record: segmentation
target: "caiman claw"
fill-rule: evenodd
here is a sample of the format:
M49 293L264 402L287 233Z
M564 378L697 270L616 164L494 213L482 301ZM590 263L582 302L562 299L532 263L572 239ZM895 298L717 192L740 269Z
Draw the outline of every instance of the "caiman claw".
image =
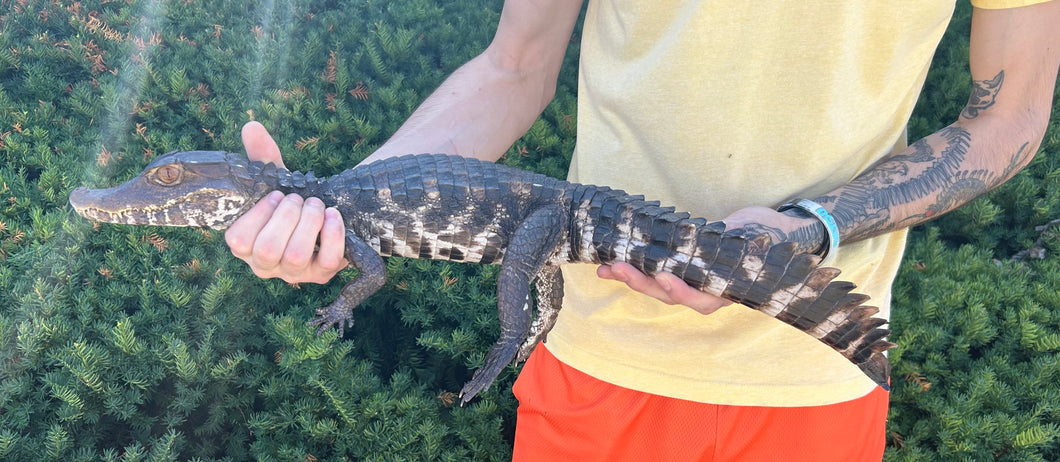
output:
M354 322L353 317L353 310L340 306L336 306L336 302L326 307L317 308L315 313L320 316L306 323L311 326L320 326L316 331L316 335L320 335L333 325L337 328L339 338L343 337L345 328L352 328Z

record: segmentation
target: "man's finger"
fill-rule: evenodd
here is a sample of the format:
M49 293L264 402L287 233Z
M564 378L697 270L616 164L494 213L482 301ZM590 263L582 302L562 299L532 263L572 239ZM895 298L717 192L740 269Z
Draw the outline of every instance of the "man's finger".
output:
M225 239L233 254L240 259L247 260L251 255L257 236L264 227L283 198L283 194L278 191L274 191L262 199L243 215L236 220L225 232Z
M304 201L297 224L286 246L281 264L286 272L303 272L313 261L316 243L324 221L325 209L323 202L312 196Z
M702 292L688 285L682 280L676 276L670 273L659 273L655 279L673 302L679 304L687 306L702 314L710 314L724 306L732 304L731 301Z
M618 262L608 266L598 268L598 276L623 282L632 289L660 300L666 303L674 303L658 283L652 278L644 274L629 264L624 262Z
M325 210L324 222L320 234L320 243L318 253L317 263L322 271L329 272L337 272L347 266L348 262L344 259L345 235L345 228L340 214L336 208L329 208Z
M605 265L598 267L597 274L600 278L624 282L633 290L650 296L668 304L683 305L703 314L710 314L725 306L733 303L731 301L702 292L690 286L673 274L664 272L657 275L653 278L644 274L628 263L620 262L609 266Z
M252 160L276 164L278 167L285 168L279 147L271 136L262 124L256 121L251 121L242 126L241 135L248 157Z
M270 218L258 235L254 245L250 265L256 269L265 270L271 270L279 265L285 251L287 243L290 239L298 223L304 200L296 194L289 194L282 199Z

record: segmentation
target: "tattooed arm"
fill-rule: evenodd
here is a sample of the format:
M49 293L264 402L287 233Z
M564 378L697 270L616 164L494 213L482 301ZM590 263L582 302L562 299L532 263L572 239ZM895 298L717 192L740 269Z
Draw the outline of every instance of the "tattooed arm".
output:
M816 199L832 213L840 227L841 241L854 241L928 221L969 202L1004 182L1029 163L1040 144L1048 124L1060 57L1060 35L1055 28L1060 22L1060 2L1055 1L1027 7L1001 10L974 10L970 46L970 62L973 86L967 105L954 123L914 143L905 150L886 158L850 183Z
M1060 0L1041 4L1004 10L976 9L973 14L969 61L974 85L967 105L954 123L886 158L849 183L823 196L813 199L830 211L839 225L841 242L852 242L928 221L960 206L1001 184L1030 162L1042 140L1049 118L1060 58L1060 33L1056 33L1056 24L1060 24ZM818 251L824 244L824 230L820 222L795 208L780 214L766 207L752 207L738 211L724 220L728 227L771 234L774 241L798 242L802 251ZM651 279L627 264L598 269L600 277L623 281L634 289L669 303L686 305L702 313L711 313L728 302L694 291L673 275L663 274Z
M1026 7L998 10L974 9L970 47L970 62L973 84L968 102L954 123L884 159L849 183L823 196L813 199L830 211L839 226L841 242L851 242L922 223L961 206L1001 184L1029 163L1040 144L1049 120L1060 57L1060 33L1056 32L1056 24L1060 24L1060 0ZM785 213L789 218L776 217L770 210L756 207L738 211L725 221L755 232L767 232L776 239L799 242L803 251L818 251L824 243L824 231L821 223L795 208Z

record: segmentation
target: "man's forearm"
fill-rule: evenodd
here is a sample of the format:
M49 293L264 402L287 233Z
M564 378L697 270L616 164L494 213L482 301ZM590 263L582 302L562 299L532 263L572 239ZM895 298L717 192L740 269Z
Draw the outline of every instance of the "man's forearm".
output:
M412 153L447 153L495 161L521 136L528 130L553 97L559 72L582 2L569 0L540 0L532 2L511 0L505 2L494 39L484 52L459 68L432 93L389 140L365 161Z
M843 241L854 241L925 222L957 208L1001 184L1030 162L1041 142L1050 116L1060 58L1060 34L1056 33L1055 23L1060 17L1060 2L1053 1L1024 7L994 10L974 9L969 50L970 69L974 80L969 100L955 123L913 144L902 152L885 159L850 183L817 199L835 215Z
M978 123L962 116L961 120L913 144L899 154L889 157L848 184L824 196L817 198L817 202L829 209L839 225L842 241L851 242L922 223L942 215L976 198L1003 183L1030 161L1042 140L1030 130L1016 130L1006 133L987 122Z
M1004 182L1029 162L1039 147L1050 117L1060 59L1060 38L1055 26L1060 18L1060 0L1022 7L993 10L974 8L969 49L969 64L973 80L971 96L956 122L914 143L903 151L885 158L850 182L814 200L827 209L837 222L841 242L852 242L925 222L963 205ZM760 220L770 226L756 224L738 212L731 220L741 223L751 221L751 231L763 231L783 240L797 242L801 251L820 250L825 239L823 226L820 221L796 209L783 213L787 217Z
M389 140L365 161L370 161L392 156L413 153L447 153L475 157L486 160L495 160L531 126L552 96L555 84L553 79L551 89L536 76L530 77L499 69L483 54L464 65L446 79L438 89L430 95Z
M985 102L972 99L958 121L914 143L904 150L885 158L850 182L822 196L810 199L822 205L838 224L840 242L848 243L919 224L938 217L978 197L1006 181L1030 161L1041 141L1045 123L1024 123L1009 121L1002 118L980 118L974 108L989 105ZM800 219L791 224L770 226L754 223L742 226L750 231L771 233L775 239L798 243L800 252L819 252L825 244L826 234L821 221L798 209L789 209L783 214Z

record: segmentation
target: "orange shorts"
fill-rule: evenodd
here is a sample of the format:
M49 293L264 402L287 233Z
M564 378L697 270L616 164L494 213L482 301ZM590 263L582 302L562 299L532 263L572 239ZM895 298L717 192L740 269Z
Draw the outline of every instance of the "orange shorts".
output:
M513 461L812 461L880 461L884 451L888 393L879 387L862 398L831 405L804 407L766 407L715 405L659 396L624 388L601 381L562 363L540 344L524 366L513 388L519 403Z

